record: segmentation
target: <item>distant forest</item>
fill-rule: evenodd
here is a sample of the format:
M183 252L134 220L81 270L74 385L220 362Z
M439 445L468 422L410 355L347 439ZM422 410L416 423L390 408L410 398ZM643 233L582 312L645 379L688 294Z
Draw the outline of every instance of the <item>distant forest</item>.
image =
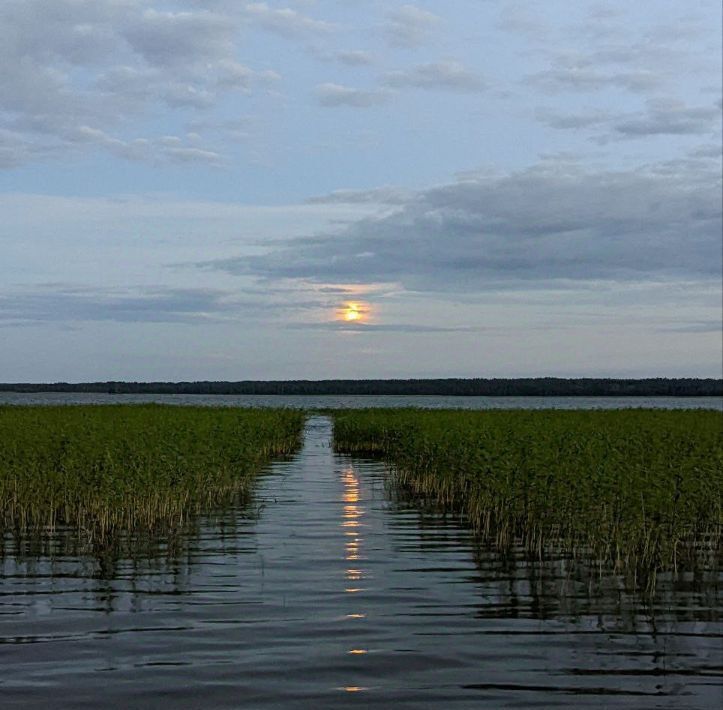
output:
M115 381L84 383L0 383L0 391L32 393L43 392L71 392L137 394L300 395L421 395L456 396L723 396L723 379L674 378L624 379L583 378L575 379L551 378L479 379L450 378L445 379L318 380L260 381L134 382Z

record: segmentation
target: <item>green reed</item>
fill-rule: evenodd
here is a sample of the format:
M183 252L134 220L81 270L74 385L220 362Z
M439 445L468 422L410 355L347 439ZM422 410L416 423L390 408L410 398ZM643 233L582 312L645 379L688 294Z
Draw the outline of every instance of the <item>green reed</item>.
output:
M413 492L465 514L482 537L502 547L521 543L539 555L552 546L626 573L633 584L655 585L655 573L718 563L723 516L723 417L720 412L695 410L675 411L633 409L610 411L483 411L365 410L337 412L334 416L334 448L341 453L380 456L392 465L396 481Z
M116 405L110 406L0 407L0 533L17 539L50 533L59 527L74 529L83 541L98 546L120 535L146 534L178 530L198 513L234 500L248 491L254 474L270 459L291 454L300 446L304 414L296 411L145 405Z

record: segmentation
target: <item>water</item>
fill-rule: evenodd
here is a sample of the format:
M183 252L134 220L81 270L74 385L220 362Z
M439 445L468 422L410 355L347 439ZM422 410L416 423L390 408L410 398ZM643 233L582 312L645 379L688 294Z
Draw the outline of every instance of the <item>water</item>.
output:
M184 405L246 407L285 407L315 410L324 409L387 407L457 408L478 410L489 409L541 409L545 408L568 409L609 409L632 408L694 409L699 408L723 410L723 398L719 397L500 397L466 396L327 395L323 396L288 395L193 395L171 394L114 394L92 393L26 393L0 392L0 404L31 405L153 403Z
M714 585L690 578L666 590L665 581L652 608L623 593L616 579L606 580L604 594L589 593L587 579L570 574L564 559L531 565L520 553L506 560L480 548L459 520L417 507L389 493L382 464L334 455L329 448L330 420L314 416L308 421L304 450L290 461L275 463L261 480L252 506L205 519L175 556L97 561L65 552L52 560L5 558L0 569L0 694L2 708L182 707L187 708L463 708L544 707L715 708L722 699L721 601Z

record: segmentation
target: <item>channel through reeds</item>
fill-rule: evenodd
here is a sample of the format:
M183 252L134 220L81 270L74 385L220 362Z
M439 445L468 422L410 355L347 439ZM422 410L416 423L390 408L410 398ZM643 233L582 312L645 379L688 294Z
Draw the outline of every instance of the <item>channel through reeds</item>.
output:
M635 409L610 411L489 411L359 410L334 413L334 448L340 453L381 457L391 464L395 482L414 494L465 515L483 538L502 548L521 543L533 554L541 556L553 546L593 561L597 567L621 571L634 587L654 588L657 573L719 566L723 512L723 417L719 411L672 411Z

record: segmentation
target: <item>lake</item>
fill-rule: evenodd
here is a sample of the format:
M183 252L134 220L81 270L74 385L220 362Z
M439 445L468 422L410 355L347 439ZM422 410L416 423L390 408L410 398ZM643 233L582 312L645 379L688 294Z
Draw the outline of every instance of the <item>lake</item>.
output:
M655 597L648 602L625 592L620 580L609 575L591 584L587 571L559 555L537 562L518 550L507 556L479 546L463 521L407 499L390 487L382 463L336 455L330 449L331 421L315 415L307 421L304 449L290 460L273 463L259 479L252 503L204 517L173 550L149 550L131 558L78 556L62 530L36 555L20 555L9 540L0 570L0 694L3 708L211 708L305 708L338 707L453 708L552 707L717 708L723 696L720 580L697 575L678 580L660 579ZM212 398L163 398L159 401L202 403ZM148 401L115 395L94 401ZM247 404L249 398L223 398L231 404ZM44 402L80 398L55 395Z
M244 407L288 407L314 410L347 408L390 407L455 408L478 410L491 409L537 409L550 408L573 409L613 409L635 407L675 409L702 408L723 410L723 397L512 397L458 396L335 395L315 396L293 395L212 395L144 394L64 393L22 393L0 392L0 404L29 405L155 403L182 405Z

